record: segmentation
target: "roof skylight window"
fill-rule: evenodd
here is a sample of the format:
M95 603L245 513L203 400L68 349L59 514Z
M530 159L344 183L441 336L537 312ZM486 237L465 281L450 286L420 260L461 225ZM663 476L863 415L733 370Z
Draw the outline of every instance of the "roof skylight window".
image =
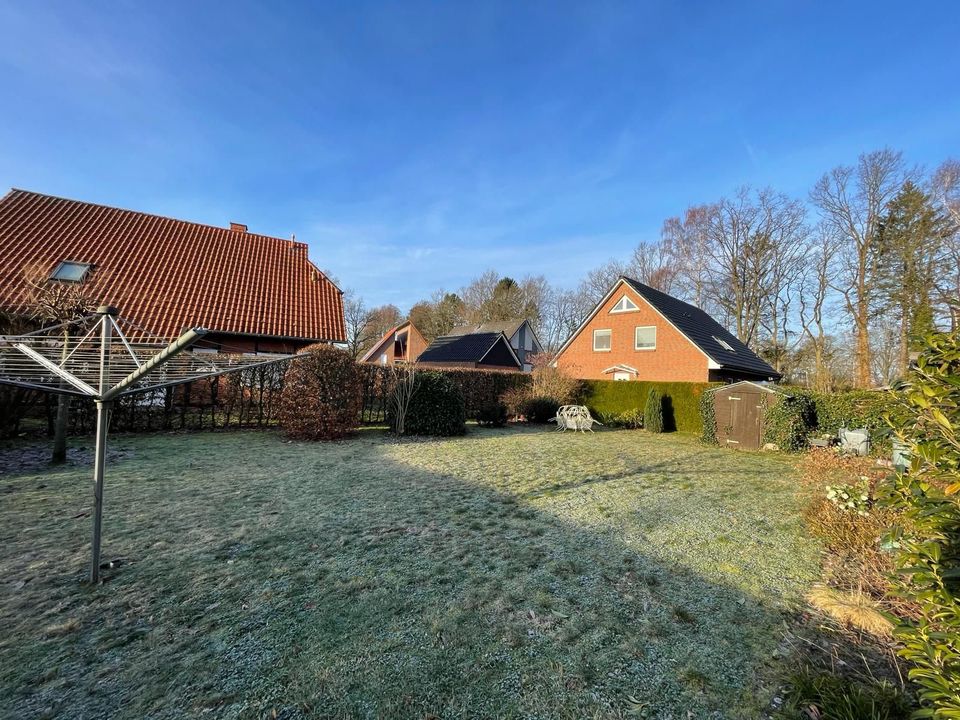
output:
M725 349L732 352L735 352L735 350L729 343L722 339L716 336L712 336L715 341L719 344Z
M88 263L83 263L71 261L61 261L51 274L49 279L65 282L72 282L77 283L82 282L90 271L92 266Z

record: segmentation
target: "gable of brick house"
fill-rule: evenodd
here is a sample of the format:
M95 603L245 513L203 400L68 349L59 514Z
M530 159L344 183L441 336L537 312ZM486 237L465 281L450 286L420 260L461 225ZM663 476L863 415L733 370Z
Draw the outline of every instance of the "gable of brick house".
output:
M621 277L577 330L562 346L555 359L555 365L572 375L583 379L638 380L669 382L704 382L717 380L776 379L780 377L777 372L702 310L629 278Z

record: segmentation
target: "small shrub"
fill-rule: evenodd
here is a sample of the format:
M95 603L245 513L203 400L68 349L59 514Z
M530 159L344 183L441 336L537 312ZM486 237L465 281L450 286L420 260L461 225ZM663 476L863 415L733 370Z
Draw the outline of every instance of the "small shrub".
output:
M873 503L870 493L868 480L865 476L859 482L850 484L826 485L826 497L840 512L853 513L864 517L868 515Z
M508 418L506 405L498 401L489 402L481 407L477 413L476 418L479 425L490 427L503 427L506 423Z
M525 400L522 407L522 413L528 422L539 424L547 423L551 419L555 417L561 404L555 398L547 397L532 397Z
M341 438L358 428L362 399L362 377L360 367L348 353L329 345L318 345L310 348L291 363L285 375L278 416L281 427L288 437L304 440L332 440Z
M644 428L650 432L657 433L662 433L664 430L664 406L663 397L659 391L655 388L651 388L648 395L646 406L644 412Z
M437 371L416 371L413 393L408 405L402 434L410 435L448 436L465 434L465 407L462 393L453 380L444 373ZM396 433L396 418L391 408L388 412L388 421L391 427Z
M803 392L794 392L793 394L779 396L772 406L767 409L764 419L764 442L774 444L783 451L797 451L807 447L807 437L816 426L816 417L814 404L810 394Z
M505 407L509 418L518 418L524 414L524 405L528 397L528 388L524 387L514 387L502 393L499 399Z
M557 368L549 366L543 357L537 356L534 360L534 369L531 374L529 386L515 387L503 393L500 398L506 407L509 415L515 417L524 416L529 423L545 423L556 415L556 411L560 406L575 403L580 392L580 381L570 377Z
M641 408L635 408L635 409L617 413L598 414L596 419L606 427L614 429L618 428L625 429L642 429L644 426L644 414Z

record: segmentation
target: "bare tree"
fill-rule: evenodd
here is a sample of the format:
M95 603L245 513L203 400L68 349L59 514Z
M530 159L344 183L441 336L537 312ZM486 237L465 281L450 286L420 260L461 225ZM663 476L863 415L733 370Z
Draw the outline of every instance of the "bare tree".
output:
M369 313L363 299L355 295L352 290L344 291L343 300L343 308L346 331L346 337L347 351L355 358L360 357L368 346L371 339L369 329Z
M688 208L682 219L678 217L670 218L665 221L661 230L661 245L671 253L671 262L675 270L671 285L678 296L704 310L708 309L708 290L712 268L710 254L708 250L709 241L708 230L710 217L715 211L714 206L700 205Z
M411 401L417 389L416 384L417 367L415 363L392 366L391 375L391 391L389 400L394 418L394 431L400 439L405 433L405 422Z
M830 339L826 328L831 294L836 272L834 265L834 258L837 251L831 232L822 225L818 225L815 231L809 249L807 261L803 266L797 289L799 308L799 318L804 336L808 339L808 345L812 352L814 363L814 379L812 384L818 391L825 392L833 389L834 379L830 368L828 349Z
M822 176L811 192L811 202L818 208L824 224L840 249L837 256L841 269L837 279L837 290L842 294L847 311L852 319L855 333L855 382L860 388L872 385L872 372L870 324L875 298L879 255L878 229L886 206L906 178L901 153L885 149L859 156L857 166L839 166Z
M662 237L657 241L640 243L635 249L630 263L627 269L630 276L651 287L669 294L673 292L677 271L674 252L669 237Z
M950 330L960 329L960 160L948 159L934 172L931 183L931 194L940 207L947 213L952 223L952 230L944 240L939 266L941 270L936 275L937 303L948 320Z
M723 311L724 318L744 344L758 346L762 317L781 310L787 287L796 273L797 253L805 237L805 211L801 203L769 189L753 192L749 187L739 188L733 198L722 199L710 214L706 232L709 243L706 249L713 262L707 292L712 302ZM775 325L776 341L782 333L783 317L778 317Z
M37 266L29 266L23 269L33 318L42 322L62 324L62 360L66 361L71 336L77 328L71 323L85 316L90 312L94 302L88 295L84 283L64 282L50 279L49 274L44 268ZM61 463L66 461L67 430L69 423L70 399L68 395L60 394L57 398L57 411L54 424L54 438L51 462Z

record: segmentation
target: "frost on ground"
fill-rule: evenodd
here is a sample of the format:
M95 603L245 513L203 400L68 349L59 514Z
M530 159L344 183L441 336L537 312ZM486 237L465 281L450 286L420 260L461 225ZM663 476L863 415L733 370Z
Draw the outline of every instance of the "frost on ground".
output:
M89 468L82 465L8 473L0 505L0 704L0 714L18 717L241 718L252 717L487 718L756 717L769 705L784 623L818 574L818 548L803 536L792 468L784 457L708 449L691 438L624 431L576 435L526 428L474 429L464 438L397 443L380 430L365 430L349 441L329 444L288 443L275 433L158 435L119 439L107 475L104 555L124 559L98 589L82 583L89 546L89 518L76 510L89 505Z

